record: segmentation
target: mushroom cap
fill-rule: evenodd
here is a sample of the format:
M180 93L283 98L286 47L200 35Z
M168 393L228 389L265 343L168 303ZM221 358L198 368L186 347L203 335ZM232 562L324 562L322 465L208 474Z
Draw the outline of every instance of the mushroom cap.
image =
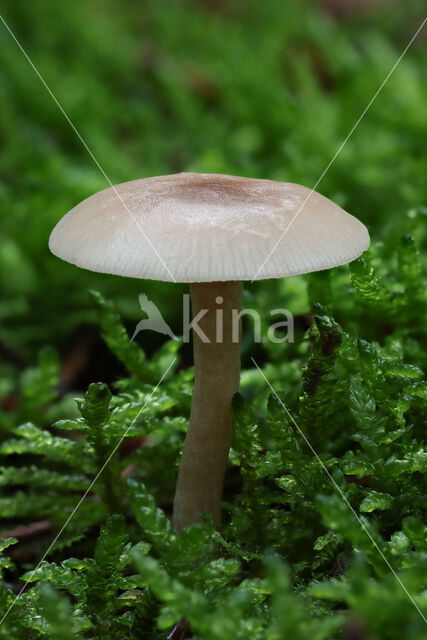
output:
M297 184L216 174L182 173L130 181L98 192L77 205L60 220L51 233L49 247L53 254L75 265L94 271L144 279L183 282L202 282L278 278L331 268L355 260L369 245L369 235L365 225L330 200L309 188Z

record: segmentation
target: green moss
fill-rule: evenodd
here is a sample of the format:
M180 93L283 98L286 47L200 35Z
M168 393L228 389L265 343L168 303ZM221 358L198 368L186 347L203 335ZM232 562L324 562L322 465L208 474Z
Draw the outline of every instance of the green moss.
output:
M3 532L48 520L49 534L28 540L1 539L0 617L13 605L0 628L0 639L166 639L189 631L202 640L338 639L356 637L390 640L425 638L427 554L425 429L427 422L426 348L427 338L425 135L425 50L415 42L317 188L369 224L372 240L370 251L349 266L280 281L263 281L246 287L246 305L259 309L266 324L270 308L286 307L296 315L295 343L254 345L244 336L241 394L233 399L234 437L223 501L224 525L219 533L207 521L177 534L170 523L172 497L190 408L193 373L188 348L172 340L145 351L128 339L140 312L136 301L142 283L78 270L52 257L47 250L48 233L61 215L80 200L107 185L6 31L1 33L0 163L2 220L0 326L0 504ZM6 3L4 16L114 183L143 176L183 170L214 171L314 184L422 20L423 8L417 1L351 14L339 23L314 3L248 0L245 4L154 1L125 3L45 0L37 3ZM64 360L76 331L89 323L104 340L116 365L114 383L94 382L75 400L61 388ZM144 283L144 291L158 303L171 326L179 325L181 287L163 283ZM250 357L255 359L278 395L272 394ZM157 389L156 384L171 362L170 372ZM16 601L24 580L29 585Z
M89 493L49 554L54 558L22 577L36 585L18 600L4 627L19 637L29 626L37 638L51 634L65 610L70 618L69 637L136 637L145 630L149 637L162 637L174 624L187 625L201 638L278 638L288 633L301 638L337 638L353 619L376 638L422 637L425 587L425 479L427 456L422 444L426 413L421 326L403 324L407 300L389 319L389 336L383 336L384 296L365 293L379 291L375 272L356 267L344 277L340 270L331 271L330 305L342 324L316 302L312 326L306 338L309 350L299 350L300 373L292 395L284 391L294 376L285 353L275 368L268 364L264 371L281 398L271 394L267 407L261 400L263 379L243 374L242 394L233 399L234 438L230 461L242 481L226 491L224 529L216 533L208 522L175 534L168 516L155 502L171 498L189 409L183 398L192 391L186 371L167 377L157 391L144 381L144 371L158 373L177 350L149 359L126 346L126 333L111 303L101 302L101 323L107 344L119 354L132 377L118 382L119 393L112 393L104 383L92 384L78 404L81 417L57 421L58 436L27 422L13 429L14 435L0 445L4 465L0 479L8 493L0 502L5 519L48 517L60 528L79 499L72 491ZM418 293L424 289L425 266L419 262L408 281L409 262L403 270L401 258L396 271L384 271L384 278L405 293L407 287ZM41 377L34 372L25 378L26 398L41 396L55 403L55 375ZM118 443L138 436L151 445L118 455ZM91 482L112 451L113 456L95 484ZM93 526L102 525L99 540L92 544ZM12 594L3 588L3 606L12 602ZM39 370L53 371L47 361L42 357ZM377 321L366 329L364 312ZM133 477L124 482L120 474L130 468ZM14 565L6 559L5 570L14 575ZM342 306L341 289L347 286L347 299ZM136 377L135 358L141 363L140 375ZM344 328L353 308L349 333ZM380 626L390 617L394 626ZM382 250L372 252L379 260Z

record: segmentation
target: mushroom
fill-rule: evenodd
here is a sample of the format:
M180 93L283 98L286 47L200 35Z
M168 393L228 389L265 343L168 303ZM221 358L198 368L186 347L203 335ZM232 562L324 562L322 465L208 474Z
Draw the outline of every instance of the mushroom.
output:
M239 388L240 362L240 313L242 297L242 281L290 276L334 267L355 260L369 245L369 235L363 224L324 196L298 184L213 174L182 173L131 181L104 190L91 196L75 207L58 222L50 237L49 246L55 255L78 266L95 271L137 278L190 283L193 320L201 330L193 334L195 380L190 419L180 466L174 503L173 523L178 530L202 519L203 514L210 516L216 526L220 526L222 489L232 435L231 398Z

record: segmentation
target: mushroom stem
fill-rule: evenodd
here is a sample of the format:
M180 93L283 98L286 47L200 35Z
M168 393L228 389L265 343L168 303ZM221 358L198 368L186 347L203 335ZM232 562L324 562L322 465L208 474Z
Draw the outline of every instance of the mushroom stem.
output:
M195 379L189 427L184 444L175 497L173 520L175 528L179 530L195 522L201 522L203 513L210 516L217 527L221 524L221 502L224 479L232 435L231 402L233 394L239 390L241 325L240 316L243 286L241 282L210 282L190 284L193 321L193 341L195 372ZM196 320L202 335L195 330Z

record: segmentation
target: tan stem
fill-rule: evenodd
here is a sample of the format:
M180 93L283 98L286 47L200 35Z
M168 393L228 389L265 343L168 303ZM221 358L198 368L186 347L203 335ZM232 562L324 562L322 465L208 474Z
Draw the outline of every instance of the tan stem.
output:
M221 502L224 478L232 435L231 402L233 394L239 390L240 366L240 346L241 332L239 315L242 298L242 282L215 282L211 283L198 283L190 285L193 319L204 310L208 310L197 324L210 342L204 342L193 328L193 341L195 372L194 388L189 426L185 441L175 495L173 520L175 528L179 530L193 523L202 521L202 513L210 516L217 527L221 521Z

